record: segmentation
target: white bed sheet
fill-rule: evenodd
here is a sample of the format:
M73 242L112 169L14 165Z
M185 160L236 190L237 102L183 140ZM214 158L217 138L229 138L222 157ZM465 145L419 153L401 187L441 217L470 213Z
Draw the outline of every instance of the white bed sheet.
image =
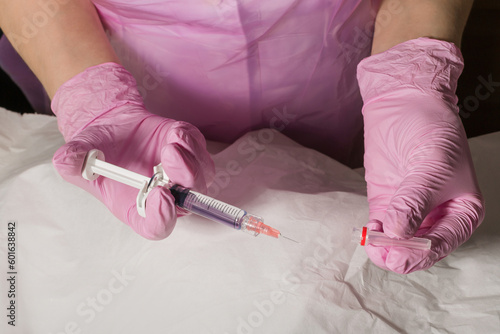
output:
M2 278L0 285L1 333L352 333L500 333L500 173L500 133L474 138L470 142L480 182L487 201L487 218L473 237L450 256L428 270L404 276L381 270L369 261L363 249L350 242L350 227L364 225L368 216L364 181L360 174L315 151L300 146L277 132L266 130L249 134L213 156L218 172L217 182L209 191L218 198L264 217L266 222L288 236L300 240L301 244L260 236L256 238L195 216L180 218L172 236L162 241L148 241L133 233L131 229L111 215L101 203L80 189L63 181L51 165L52 154L63 142L54 117L35 115L22 116L2 109L0 113L0 265ZM8 221L16 221L16 327L8 325L8 298L7 227Z

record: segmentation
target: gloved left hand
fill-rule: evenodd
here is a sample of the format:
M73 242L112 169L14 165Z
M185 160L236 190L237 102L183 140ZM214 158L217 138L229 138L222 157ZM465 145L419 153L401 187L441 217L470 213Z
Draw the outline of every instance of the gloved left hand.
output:
M91 149L97 149L104 153L107 162L146 176L153 175L153 167L161 163L165 172L172 182L204 193L212 180L214 173L214 165L206 148L206 142L200 131L191 124L161 117L148 112L137 89L135 80L129 72L118 63L104 63L87 69L69 80L59 88L52 102L52 107L58 118L59 127L67 143L56 152L53 159L54 166L64 179L88 191L106 205L112 213L143 237L156 240L165 238L172 232L178 216L186 213L176 207L174 197L166 187L154 187L147 196L145 219L139 215L136 205L138 190L110 179L101 177L93 181L88 181L82 177L82 169L86 155Z
M465 132L459 117L455 92L457 81L463 67L463 63L459 49L451 43L427 38L420 38L402 43L384 52L367 58L358 65L358 81L364 102L363 113L365 128L365 166L369 207L368 229L385 232L389 237L407 239L417 235L432 240L431 250L424 251L397 247L366 247L367 254L377 266L399 273L407 273L428 268L449 254L468 239L481 222L484 215L484 203L476 179Z

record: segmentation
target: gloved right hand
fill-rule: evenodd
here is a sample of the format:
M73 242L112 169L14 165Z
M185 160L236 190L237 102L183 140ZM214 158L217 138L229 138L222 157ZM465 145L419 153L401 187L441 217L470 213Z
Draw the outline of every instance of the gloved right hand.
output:
M106 205L113 214L128 225L136 232L146 238L156 240L165 238L173 231L177 217L184 213L176 208L173 197L168 189L163 187L156 187L149 193L146 204L146 219L139 215L136 206L137 189L100 176L96 181L86 181L81 174L86 154L92 149L98 149L104 153L106 161L113 164L144 175L152 175L153 167L161 163L165 172L172 182L203 193L207 188L214 175L214 165L209 154L206 150L206 142L199 130L190 124L176 121L151 114L145 108L134 79L130 73L120 65L115 63L106 63L89 68L66 82L57 91L52 102L52 108L58 119L58 126L67 143L54 154L53 162L56 169L64 179L86 190Z
M393 238L406 239L416 236L430 239L433 243L430 250L418 250L402 247L384 247L366 246L366 252L375 264L382 268L399 273L408 273L429 268L441 259L447 256L467 240L483 220L485 208L483 198L477 182L465 132L459 117L455 90L463 65L460 50L452 43L429 38L419 38L401 43L386 51L363 60L358 66L358 79L364 102L363 112L365 131L365 164L370 216L369 229L382 232Z

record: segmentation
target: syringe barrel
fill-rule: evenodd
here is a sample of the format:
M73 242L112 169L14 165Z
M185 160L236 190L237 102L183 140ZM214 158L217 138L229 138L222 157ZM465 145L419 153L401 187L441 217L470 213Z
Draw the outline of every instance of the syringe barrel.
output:
M175 199L176 205L188 211L220 223L235 229L241 229L243 217L247 214L246 211L236 207L202 194L188 189L178 185L175 185L169 188Z

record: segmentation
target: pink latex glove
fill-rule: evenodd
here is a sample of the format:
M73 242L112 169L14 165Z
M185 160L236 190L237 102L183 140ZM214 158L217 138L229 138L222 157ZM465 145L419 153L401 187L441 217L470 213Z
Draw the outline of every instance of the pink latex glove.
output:
M457 98L455 94L457 81L464 65L459 48L450 43L427 38L420 38L402 43L384 52L364 59L358 66L358 81L364 102L363 113L365 128L365 164L370 220L367 226L370 230L382 231L391 237L404 239L419 236L431 239L432 249L425 251L408 249L400 247L381 247L367 246L366 251L371 260L380 267L399 273L407 273L428 268L449 254L468 239L481 222L484 215L484 202L477 183L465 133L458 115Z
M84 159L88 151L95 148L104 152L105 161L147 176L153 174L153 167L161 162L166 173L173 182L200 192L205 191L214 174L214 165L207 151L204 136L193 126L184 122L179 122L149 113L145 108L132 75L120 65L113 63L105 63L88 69L72 78L61 86L56 93L52 102L52 108L58 119L58 125L67 143L54 154L53 162L57 170L64 179L88 191L104 203L112 213L139 234L148 239L163 239L171 233L175 225L177 215L183 214L176 209L173 197L168 189L161 187L154 188L148 196L146 203L146 218L139 216L136 207L136 198L139 190L100 176L96 181L87 181L81 175Z

